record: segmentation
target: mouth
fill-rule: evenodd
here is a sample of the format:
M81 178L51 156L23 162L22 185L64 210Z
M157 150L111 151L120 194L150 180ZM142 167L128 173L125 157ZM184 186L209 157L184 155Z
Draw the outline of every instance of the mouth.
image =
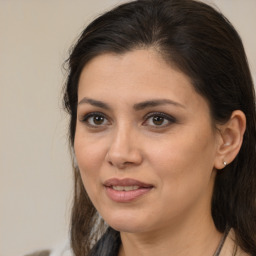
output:
M111 186L111 188L117 191L131 191L136 190L140 188L139 186Z
M113 201L120 203L123 203L130 202L142 196L151 191L151 190L154 186L151 184L147 184L137 180L131 179L119 179L113 178L115 179L110 179L105 182L103 184L105 188L107 196Z

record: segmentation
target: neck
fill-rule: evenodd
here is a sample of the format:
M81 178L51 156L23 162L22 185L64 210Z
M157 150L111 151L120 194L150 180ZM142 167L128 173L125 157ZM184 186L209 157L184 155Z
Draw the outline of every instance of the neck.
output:
M143 255L151 256L156 255L163 256L161 255L180 256L213 256L223 235L217 231L212 219L210 216L208 218L202 219L203 214L200 214L198 220L192 219L186 223L183 221L182 225L175 224L175 225L160 228L152 232L136 233L129 233L121 232L121 236L122 244L120 249L119 256L132 256L136 255L145 256Z

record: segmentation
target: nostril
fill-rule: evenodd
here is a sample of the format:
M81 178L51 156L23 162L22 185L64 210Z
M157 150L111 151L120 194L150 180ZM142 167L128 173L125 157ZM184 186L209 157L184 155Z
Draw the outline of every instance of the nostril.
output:
M107 162L112 166L113 166L113 163L110 161Z
M111 166L115 166L120 169L123 169L133 164L132 162L126 162L128 161L124 162L117 162L113 163L112 161L108 161L108 162Z

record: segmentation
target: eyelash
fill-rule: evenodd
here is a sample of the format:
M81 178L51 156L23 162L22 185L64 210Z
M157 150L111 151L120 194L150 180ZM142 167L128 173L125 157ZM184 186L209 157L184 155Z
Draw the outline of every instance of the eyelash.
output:
M87 114L82 118L81 122L82 121L84 123L86 123L86 125L92 128L99 128L106 125L107 124L103 124L102 126L102 124L96 125L98 124L90 124L89 121L90 118L94 118L98 117L103 118L109 122L107 116L100 112L92 112Z
M174 117L161 112L151 112L144 116L144 120L142 124L144 126L150 126L157 129L164 128L172 124L177 122L175 118ZM86 123L86 125L90 127L91 128L95 128L95 129L104 127L105 126L111 124L111 123L105 114L104 114L100 112L93 112L86 114L81 120L81 122ZM165 124L156 125L148 124L149 120L154 117L158 117L163 118L163 122L165 122ZM92 124L89 122L90 118L95 118L97 117L104 118L104 123L106 120L107 124ZM94 120L91 121L94 122Z

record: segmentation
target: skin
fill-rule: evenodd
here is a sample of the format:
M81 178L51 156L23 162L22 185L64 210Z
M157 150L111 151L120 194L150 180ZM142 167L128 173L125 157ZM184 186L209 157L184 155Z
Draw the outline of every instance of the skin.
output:
M222 236L215 228L211 215L211 200L216 171L216 167L223 168L223 154L220 154L220 149L224 143L224 138L214 127L206 100L195 91L188 77L169 65L153 50L135 50L122 55L106 54L93 58L84 68L80 77L78 93L77 123L74 146L77 161L85 188L92 202L105 221L112 227L121 232L122 244L119 255L171 255L194 255L213 255ZM148 184L152 184L153 188L146 194L130 202L122 203L111 200L107 195L103 183L110 178L132 178ZM157 101L165 99L165 102L156 106L137 104L149 101ZM221 151L227 153L224 147ZM233 136L226 136L228 140Z

